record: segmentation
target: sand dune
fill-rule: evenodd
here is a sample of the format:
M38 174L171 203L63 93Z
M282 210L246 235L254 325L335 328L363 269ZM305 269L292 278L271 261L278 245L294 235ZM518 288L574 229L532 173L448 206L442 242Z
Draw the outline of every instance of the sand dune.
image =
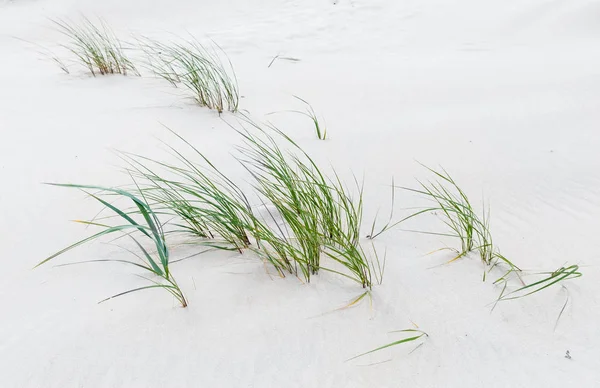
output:
M305 0L149 1L30 0L0 2L0 134L0 240L5 248L0 279L0 387L600 387L599 285L600 171L598 124L600 117L599 3L590 0L428 1ZM99 206L77 191L45 186L41 182L72 182L116 186L129 182L113 149L159 157L167 153L159 140L173 141L164 123L198 147L235 179L245 182L244 172L230 154L241 140L214 111L194 105L181 90L152 77L90 77L83 68L69 62L71 74L63 74L41 47L69 58L59 45L66 42L48 18L78 18L80 14L103 17L120 36L143 35L166 39L187 34L214 40L227 52L236 70L242 96L240 107L258 120L272 120L324 166L334 165L343 180L351 182L353 174L365 178L365 231L378 211L388 214L391 180L408 187L429 176L417 162L448 169L480 210L482 199L490 207L494 242L527 273L553 270L567 264L578 264L584 276L523 299L501 303L490 313L500 290L489 281L481 282L484 267L475 254L445 266L452 252L427 253L456 242L442 237L411 233L405 229L444 229L434 216L415 219L379 237L375 244L388 252L384 284L374 287L372 307L367 302L336 312L363 292L359 286L327 272L304 284L294 277L270 278L261 262L250 254L212 252L172 265L191 306L182 310L165 291L145 291L98 304L105 297L144 284L128 266L94 264L30 269L47 256L89 234L90 230L67 220L93 218ZM55 264L101 258L127 258L127 252L97 241L59 257ZM415 324L430 335L421 345L396 346L346 363L349 358L399 338L389 331L410 328ZM293 94L309 100L326 122L330 139L317 141L309 121L300 115L268 113L300 108ZM421 203L414 195L399 193L395 204L398 217ZM182 259L201 248L175 244L171 256ZM227 113L221 118L235 123L235 115Z

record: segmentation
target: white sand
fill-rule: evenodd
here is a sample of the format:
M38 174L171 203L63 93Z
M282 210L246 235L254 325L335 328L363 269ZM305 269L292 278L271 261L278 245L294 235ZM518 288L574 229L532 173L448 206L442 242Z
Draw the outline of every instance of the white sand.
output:
M235 0L217 1L19 0L0 2L0 239L3 248L0 276L0 387L496 387L600 387L600 286L598 266L600 247L600 135L600 3L594 0L451 0L338 0ZM452 253L424 254L454 242L395 229L377 240L378 247L389 250L384 283L374 289L372 311L368 303L325 315L362 293L358 286L324 273L307 286L292 278L271 281L260 261L232 254L209 254L173 265L174 273L189 299L189 309L178 308L165 291L144 291L98 305L97 300L142 284L128 266L91 264L30 270L41 259L91 232L67 220L92 217L99 207L76 191L40 185L45 181L118 185L127 181L111 148L160 156L159 139L172 140L159 123L175 129L238 178L239 169L230 154L238 139L213 111L190 104L179 91L152 77L90 77L74 64L71 75L64 74L47 58L35 52L37 48L14 37L55 49L65 38L52 29L48 17L77 17L79 13L104 17L122 37L134 32L165 38L171 33L213 37L229 54L237 70L242 94L241 107L259 119L273 111L300 108L292 93L309 100L326 121L331 140L318 142L305 118L289 114L269 116L322 163L334 165L346 180L364 174L366 183L365 225L370 223L378 208L388 212L390 177L402 185L414 185L414 177L428 177L416 161L448 168L478 206L482 197L491 205L493 237L503 253L529 272L557 269L566 263L579 264L585 276L527 298L502 304L489 313L500 289L481 279L483 266L475 256L441 267ZM431 336L420 346L398 346L346 363L347 358L402 337L387 332L412 327L412 321ZM56 260L56 264L88 259L127 256L116 247L94 242ZM410 196L398 194L397 214L418 203ZM411 224L411 228L440 228L435 218L425 217ZM299 62L280 60L266 68L275 54L298 58ZM195 248L173 248L174 258L193 253ZM555 322L568 293L570 300L555 330Z

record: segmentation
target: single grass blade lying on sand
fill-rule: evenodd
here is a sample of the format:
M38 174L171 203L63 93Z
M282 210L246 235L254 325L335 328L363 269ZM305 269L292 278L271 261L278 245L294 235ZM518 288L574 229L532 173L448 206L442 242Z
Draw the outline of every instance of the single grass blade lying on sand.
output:
M416 341L424 336L428 337L428 334L420 330L414 329L407 329L403 330L393 331L390 333L396 333L400 332L405 333L418 333L418 334L387 344L366 352L345 360L348 361L370 354L387 348L405 343Z
M199 105L214 109L221 113L226 111L237 112L239 104L239 94L237 78L231 62L223 50L213 42L216 48L207 48L195 39L191 39L180 43L171 42L165 43L147 38L142 38L138 40L139 46L147 56L147 67L157 76L166 80L175 86L182 85L192 92L192 96Z
M562 267L553 272L548 272L540 273L540 275L545 275L546 277L533 283L526 285L506 294L502 293L498 300L500 301L517 299L534 294L551 286L567 280L577 278L582 276L578 265L572 265L567 267Z
M132 239L142 254L136 256L141 262L122 260L105 260L127 263L143 269L147 272L159 278L161 282L145 278L154 285L137 288L123 292L106 299L100 302L137 291L153 288L160 288L166 290L174 296L183 307L187 307L187 302L183 294L170 271L169 264L169 253L166 243L163 228L156 214L149 205L141 192L139 197L130 192L118 189L87 185L63 184L49 184L56 186L80 189L115 213L117 217L125 221L123 225L111 226L93 222L82 222L89 225L103 227L104 230L77 242L52 255L35 266L37 267L84 243L95 240L103 236L115 233L123 233ZM120 209L100 197L101 194L117 195L131 200L144 221L139 223L130 216L127 212ZM140 237L150 239L156 248L157 260L152 256L139 240ZM91 194L86 190L98 190L98 194ZM131 232L139 232L142 236L134 237ZM91 260L97 262L102 260Z
M98 25L83 16L82 22L78 24L63 19L51 20L57 26L58 30L71 39L70 44L64 46L95 76L98 74L104 75L113 74L120 74L127 75L129 71L134 74L139 75L138 71L126 54L122 43L119 39L103 20L99 20ZM61 61L56 62L68 73Z

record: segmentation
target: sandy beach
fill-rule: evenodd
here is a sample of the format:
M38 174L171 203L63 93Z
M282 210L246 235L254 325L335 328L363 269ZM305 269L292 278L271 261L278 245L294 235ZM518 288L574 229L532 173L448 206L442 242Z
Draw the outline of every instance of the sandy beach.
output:
M182 1L0 0L0 242L4 246L0 279L0 388L316 387L416 387L600 387L600 238L600 137L597 130L600 119L600 3L590 0L511 0L500 2L465 0L262 0ZM148 289L99 303L112 295L147 284L138 268L118 263L61 264L103 259L128 260L132 255L121 247L137 249L130 240L107 238L91 241L33 270L43 259L98 230L69 220L93 220L103 206L81 191L42 184L64 182L117 188L132 183L118 151L144 155L157 160L172 160L166 144L178 147L183 144L167 127L195 146L244 190L252 190L252 178L235 157L242 140L236 130L242 117L274 124L294 140L332 178L334 169L345 186L355 189L355 177L364 187L360 243L372 258L372 248L387 256L383 279L360 302L352 303L366 291L358 283L332 272L320 271L307 282L301 275L280 277L275 269L251 251L205 250L204 241L168 235L171 269L189 304L185 309L167 291ZM421 165L449 171L479 214L488 214L495 247L520 268L523 285L559 268L577 265L582 276L561 282L529 296L497 303L503 284L493 284L506 270L486 266L474 251L461 257L443 247L461 248L455 238L416 231L446 233L439 212L408 219L372 240L366 237L376 216L378 228L385 224L391 212L391 186L414 187L435 177ZM219 113L194 102L185 87L176 88L143 66L144 56L134 48L140 37L164 40L191 38L218 45L232 63L239 86L239 111ZM105 21L124 42L141 75L91 75L64 46L70 42L52 20L80 21L82 17ZM428 202L413 192L397 189L392 220L400 220ZM308 101L327 130L327 139L318 140L311 119L291 111L307 108L294 95ZM406 337L406 329L425 331L424 337L350 360L357 355ZM55 55L68 66L68 75L52 59ZM508 283L508 291L520 288L516 277Z

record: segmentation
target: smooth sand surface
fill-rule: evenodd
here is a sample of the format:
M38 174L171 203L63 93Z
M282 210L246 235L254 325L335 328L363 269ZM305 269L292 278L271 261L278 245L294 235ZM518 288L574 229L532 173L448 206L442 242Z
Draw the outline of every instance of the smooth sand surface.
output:
M145 387L344 387L600 387L600 286L598 265L600 248L600 3L592 0L513 0L493 2L478 0L284 0L169 1L16 0L0 2L0 241L3 248L0 276L0 387ZM184 93L144 71L144 77L91 77L58 46L67 40L53 28L50 18L77 18L82 14L105 19L124 40L143 35L164 39L188 34L215 41L231 56L243 96L239 107L259 120L272 120L326 167L331 164L351 184L353 174L365 180L364 235L378 210L383 222L390 206L390 181L406 187L430 176L417 162L447 168L481 211L483 201L491 210L493 239L503 253L523 269L526 282L535 279L531 274L578 263L584 276L529 297L491 307L501 288L481 279L484 267L475 255L444 266L453 253L434 249L457 244L450 238L412 233L405 229L443 231L443 225L431 214L382 235L374 242L381 251L388 249L384 284L374 287L372 305L365 301L352 308L334 312L362 293L361 287L333 274L321 273L308 285L292 277L272 278L252 254L209 253L174 264L172 268L191 305L182 310L165 291L145 291L97 304L104 297L145 284L129 266L94 264L31 268L49 255L92 232L67 220L92 218L100 208L78 191L46 186L42 182L82 183L115 186L129 182L114 149L161 158L166 152L160 141L174 141L163 123L185 137L242 185L248 179L231 154L240 140L224 121L235 122L235 116L195 106ZM54 264L104 258L127 258L127 251L96 241L56 259ZM346 363L348 358L402 337L388 332L415 326L430 334L426 341L393 347ZM308 99L327 125L329 140L316 140L309 120L296 114L271 112L303 108L293 95ZM396 198L396 217L401 217L423 201L400 191ZM64 74L38 46L49 48L67 61L72 74ZM202 248L173 244L172 257L184 258ZM277 59L268 67L276 55L300 60Z

